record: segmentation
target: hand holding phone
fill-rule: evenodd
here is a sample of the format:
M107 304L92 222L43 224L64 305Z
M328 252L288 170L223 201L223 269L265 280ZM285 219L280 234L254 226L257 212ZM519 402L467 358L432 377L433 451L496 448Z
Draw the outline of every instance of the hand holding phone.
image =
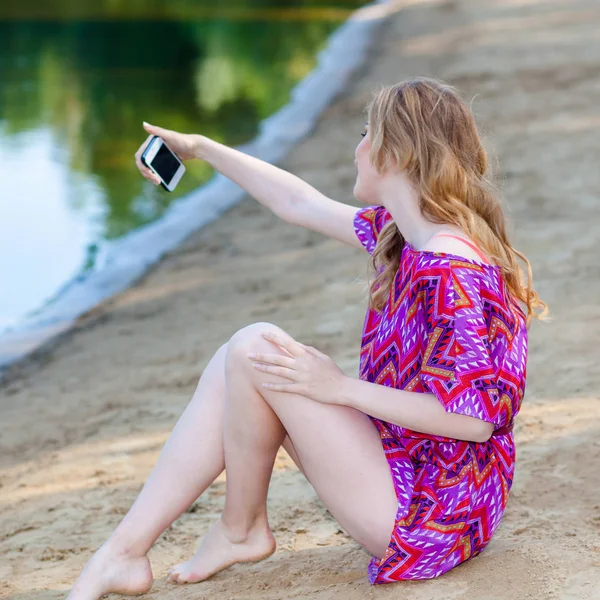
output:
M197 136L190 134L184 134L174 131L161 128L144 122L144 128L150 135L140 147L135 155L137 166L144 177L156 184L160 183L167 191L173 191L185 171L182 161L194 158Z
M177 156L167 145L161 138L155 135L151 139L141 156L141 162L159 177L162 187L171 193L179 182L185 171L185 167L181 161Z

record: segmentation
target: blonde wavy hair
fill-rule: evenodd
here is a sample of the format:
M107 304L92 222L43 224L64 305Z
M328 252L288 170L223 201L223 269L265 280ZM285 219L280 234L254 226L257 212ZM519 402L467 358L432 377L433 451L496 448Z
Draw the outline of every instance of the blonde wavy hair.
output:
M423 216L432 222L457 226L484 251L492 262L499 266L510 293L525 305L528 328L533 317L545 319L548 311L547 305L539 298L532 285L532 268L526 257L512 246L507 238L505 218L496 188L486 178L488 161L472 112L453 86L428 78L414 78L376 91L367 107L371 161L380 174L390 169L404 171L420 195L420 208ZM370 264L377 275L369 287L369 306L380 313L389 295L405 240L391 219L381 230ZM518 259L525 264L527 276L522 271Z

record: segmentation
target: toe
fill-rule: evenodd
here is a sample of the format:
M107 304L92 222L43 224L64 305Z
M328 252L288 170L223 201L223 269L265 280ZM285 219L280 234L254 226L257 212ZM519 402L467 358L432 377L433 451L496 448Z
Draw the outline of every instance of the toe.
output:
M179 573L176 565L175 567L173 567L169 570L167 578L167 582L172 583L177 583L177 578Z
M181 573L183 566L184 565L173 565L169 570L169 578L173 579L177 579L177 578Z
M183 584L187 584L190 583L191 579L193 579L193 577L188 567L187 567L180 569L178 580L179 578L179 583Z

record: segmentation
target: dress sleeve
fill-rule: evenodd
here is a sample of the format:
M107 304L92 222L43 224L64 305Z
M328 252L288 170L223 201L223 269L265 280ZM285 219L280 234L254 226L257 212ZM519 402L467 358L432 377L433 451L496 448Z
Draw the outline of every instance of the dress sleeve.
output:
M447 260L441 259L438 266L420 278L426 282L423 288L424 339L425 345L421 368L421 381L426 391L434 394L447 411L481 419L499 426L504 425L500 402L497 375L490 352L488 326L484 312L481 294L481 280L477 273L477 267L470 266L454 268Z
M354 217L354 230L359 240L368 252L372 254L375 248L379 234L385 225L392 217L385 207L373 205L365 207L358 210Z

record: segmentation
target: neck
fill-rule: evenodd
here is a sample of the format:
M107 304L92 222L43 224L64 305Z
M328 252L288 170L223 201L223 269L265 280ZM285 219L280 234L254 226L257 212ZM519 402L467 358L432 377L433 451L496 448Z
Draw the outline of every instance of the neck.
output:
M416 250L420 250L434 234L440 231L440 225L428 221L421 213L419 205L419 196L417 190L413 187L405 176L396 173L384 178L380 187L379 204L383 205L392 216L395 223L405 240Z

